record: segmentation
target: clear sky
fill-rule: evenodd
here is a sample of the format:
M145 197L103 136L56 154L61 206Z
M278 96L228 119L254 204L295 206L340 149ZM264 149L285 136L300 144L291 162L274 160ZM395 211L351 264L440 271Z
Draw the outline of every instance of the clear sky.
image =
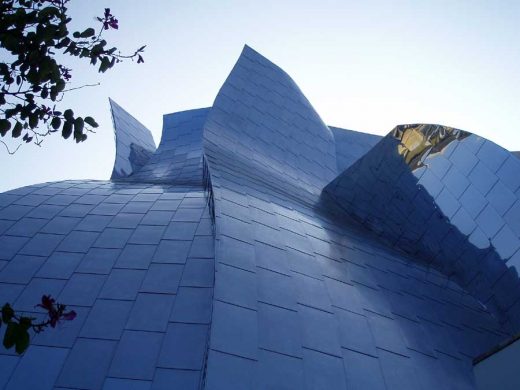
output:
M210 106L246 43L289 73L327 124L350 129L384 135L397 124L423 122L444 124L473 132L490 139L509 150L520 150L520 1L438 0L381 1L283 0L214 0L202 1L72 0L70 6L73 26L80 30L94 24L94 18L108 6L119 20L120 30L106 35L109 42L127 52L147 44L144 64L124 63L103 75L81 62L67 60L73 69L73 86L100 81L102 86L72 92L64 99L62 107L71 106L77 114L94 116L100 125L99 131L82 144L62 140L58 134L47 138L41 147L25 145L12 157L0 148L0 191L40 182L67 179L109 179L115 155L114 139L108 100L109 95L151 130L158 145L160 139L163 114L193 108Z

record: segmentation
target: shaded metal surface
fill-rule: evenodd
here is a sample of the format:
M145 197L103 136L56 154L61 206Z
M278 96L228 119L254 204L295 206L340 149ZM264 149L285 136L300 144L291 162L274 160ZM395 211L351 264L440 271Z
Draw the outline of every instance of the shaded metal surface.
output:
M513 155L497 145L473 134L436 125L405 125L395 129L355 164L345 171L326 188L326 192L347 213L353 216L390 243L439 270L462 285L504 321L504 326L515 332L520 328L519 308L520 286L517 273L520 257L520 233L518 222L520 218L520 201L518 197L520 185L520 161Z
M477 387L480 390L492 390L496 389L513 390L520 388L520 377L518 373L517 363L520 357L520 342L517 337L507 343L500 346L485 356L479 357L474 363L474 370Z

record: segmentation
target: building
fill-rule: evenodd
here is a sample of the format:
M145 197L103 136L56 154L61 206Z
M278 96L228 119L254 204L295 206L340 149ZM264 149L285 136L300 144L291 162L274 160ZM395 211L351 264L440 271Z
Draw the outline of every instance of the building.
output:
M149 131L115 102L111 102L116 138L116 157L111 181L67 181L29 186L0 194L0 302L11 302L16 309L31 313L43 294L50 294L78 312L76 320L35 336L23 357L0 348L0 385L10 389L475 389L472 360L520 331L520 285L516 268L520 262L520 160L508 151L472 133L437 125L400 125L384 138L326 126L288 74L247 46L210 107L165 115L162 139L157 149Z

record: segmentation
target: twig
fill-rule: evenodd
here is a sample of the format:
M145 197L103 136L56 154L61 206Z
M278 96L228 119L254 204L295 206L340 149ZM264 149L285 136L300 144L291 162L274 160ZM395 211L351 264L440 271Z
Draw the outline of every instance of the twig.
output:
M9 147L8 146L4 141L0 140L1 143L6 147L8 154L13 155L15 154L22 144L19 144L14 151L10 151Z
M93 84L87 84L80 86L68 89L64 89L61 93L67 92L75 90L84 88L85 87L92 87L99 86L100 84L100 82Z

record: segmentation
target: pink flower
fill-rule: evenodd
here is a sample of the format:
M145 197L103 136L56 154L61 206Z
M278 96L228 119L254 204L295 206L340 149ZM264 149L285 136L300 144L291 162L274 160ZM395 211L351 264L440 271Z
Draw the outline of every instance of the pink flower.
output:
M66 321L70 321L75 319L77 314L76 313L74 310L72 310L68 312L63 314L62 317L62 319Z
M110 13L110 9L109 8L105 8L103 24L104 29L108 31L109 28L118 29L118 20Z
M41 304L35 305L38 307L40 307L48 311L50 311L54 310L54 306L55 300L49 295L43 295L42 297Z

